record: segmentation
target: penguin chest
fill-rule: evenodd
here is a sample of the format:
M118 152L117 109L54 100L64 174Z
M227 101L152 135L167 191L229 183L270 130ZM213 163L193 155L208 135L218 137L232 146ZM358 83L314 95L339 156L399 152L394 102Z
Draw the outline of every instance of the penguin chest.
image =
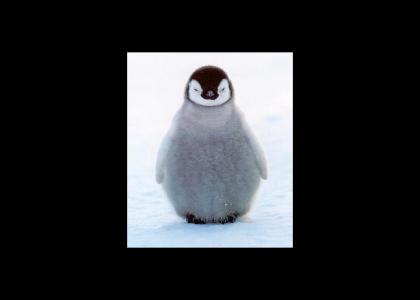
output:
M167 169L168 177L181 186L188 186L189 190L197 194L199 193L216 197L224 197L245 185L249 185L259 177L253 154L244 137L239 134L228 134L226 135L207 135L193 137L189 136L180 136L174 140L173 146L169 154Z

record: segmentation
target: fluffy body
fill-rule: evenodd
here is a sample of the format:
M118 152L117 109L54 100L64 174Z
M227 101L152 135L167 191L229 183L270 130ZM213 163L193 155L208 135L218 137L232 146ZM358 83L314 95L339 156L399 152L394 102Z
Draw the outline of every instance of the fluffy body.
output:
M165 192L179 216L185 217L191 214L205 222L217 222L225 220L232 215L242 216L249 211L261 178L266 179L267 175L267 169L264 154L251 130L232 99L218 106L202 106L186 99L174 118L171 127L163 141L159 150L156 168L156 181L162 184Z

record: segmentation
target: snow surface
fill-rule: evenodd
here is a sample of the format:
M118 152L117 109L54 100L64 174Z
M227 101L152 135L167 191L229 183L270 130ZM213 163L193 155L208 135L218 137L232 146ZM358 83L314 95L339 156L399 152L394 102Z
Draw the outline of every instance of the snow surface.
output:
M127 185L128 192L127 207L127 247L293 247L293 236L292 127L292 85L292 53L127 53L128 131ZM199 225L186 223L184 219L177 216L162 188L155 180L155 165L158 149L163 136L169 128L172 118L181 105L185 86L190 75L194 70L204 65L215 65L224 69L231 79L235 90L236 103L245 115L246 119L261 143L267 159L268 179L262 182L253 206L250 212L235 223L222 225L212 224Z

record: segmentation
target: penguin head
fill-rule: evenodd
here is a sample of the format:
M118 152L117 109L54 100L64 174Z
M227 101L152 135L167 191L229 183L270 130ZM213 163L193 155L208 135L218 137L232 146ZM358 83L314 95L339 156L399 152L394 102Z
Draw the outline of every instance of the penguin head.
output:
M233 89L230 81L226 73L220 68L213 66L204 66L193 72L189 79L186 90L186 95L187 99L197 104L204 106L216 106L224 104L233 97Z

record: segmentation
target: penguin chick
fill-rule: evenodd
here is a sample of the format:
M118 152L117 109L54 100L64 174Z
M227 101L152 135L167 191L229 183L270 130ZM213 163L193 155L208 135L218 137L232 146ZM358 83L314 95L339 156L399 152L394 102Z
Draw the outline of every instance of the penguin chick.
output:
M234 93L232 84L226 73L220 68L213 66L205 66L196 70L189 79L185 91L184 102L174 118L170 129L166 135L159 149L156 167L156 182L161 183L166 194L178 215L186 219L188 223L198 224L235 222L236 218L243 215L249 211L254 197L260 183L260 178L267 179L267 169L265 156L256 138L247 124L243 116L234 103Z

